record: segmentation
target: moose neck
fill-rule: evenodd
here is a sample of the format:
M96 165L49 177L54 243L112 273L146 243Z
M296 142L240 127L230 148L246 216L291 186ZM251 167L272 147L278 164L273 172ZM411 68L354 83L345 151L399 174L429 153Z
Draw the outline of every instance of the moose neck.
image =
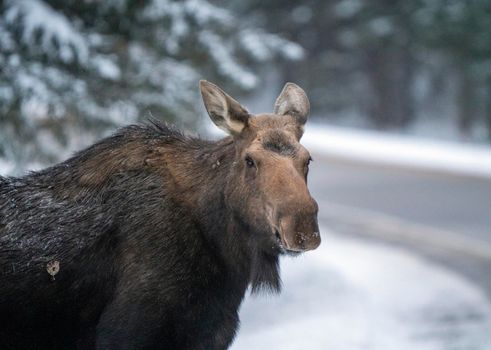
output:
M214 214L225 214L224 190L229 173L234 161L235 147L231 138L226 138L216 142L204 142L183 147L171 147L162 152L158 163L165 165L160 171L165 178L167 183L171 183L173 195L176 201L186 207L190 207L201 216L207 217Z

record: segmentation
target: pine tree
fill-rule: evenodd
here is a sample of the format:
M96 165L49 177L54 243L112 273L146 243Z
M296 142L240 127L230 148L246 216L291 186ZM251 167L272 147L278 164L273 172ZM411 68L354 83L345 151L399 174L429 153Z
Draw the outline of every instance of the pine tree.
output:
M277 57L293 59L301 58L303 52L300 46L277 35L266 32L237 16L230 10L205 0L174 1L170 0L111 0L103 1L81 0L6 0L0 6L0 157L16 163L21 168L34 161L40 163L56 161L119 125L137 121L149 113L187 125L195 123L200 107L197 91L197 82L200 78L219 79L238 89L249 90L258 86L259 78L254 70L257 65Z

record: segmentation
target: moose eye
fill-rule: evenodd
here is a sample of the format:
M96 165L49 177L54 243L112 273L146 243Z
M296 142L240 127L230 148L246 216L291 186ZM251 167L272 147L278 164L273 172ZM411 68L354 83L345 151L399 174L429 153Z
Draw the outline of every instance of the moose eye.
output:
M250 167L254 167L255 165L254 161L253 160L250 156L246 156L245 161L247 166Z

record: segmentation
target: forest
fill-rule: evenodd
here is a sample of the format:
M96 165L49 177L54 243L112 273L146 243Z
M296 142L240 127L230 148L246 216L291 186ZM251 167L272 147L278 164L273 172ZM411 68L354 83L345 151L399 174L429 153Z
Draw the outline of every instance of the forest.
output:
M141 121L153 116L192 130L201 130L204 116L197 86L199 78L214 81L239 96L257 96L270 89L278 89L287 81L293 81L307 90L311 100L313 119L318 122L351 127L456 139L460 141L486 143L491 141L491 0L414 0L328 0L324 1L194 0L6 0L0 3L0 160L14 165L17 170L44 165L57 161L122 125Z

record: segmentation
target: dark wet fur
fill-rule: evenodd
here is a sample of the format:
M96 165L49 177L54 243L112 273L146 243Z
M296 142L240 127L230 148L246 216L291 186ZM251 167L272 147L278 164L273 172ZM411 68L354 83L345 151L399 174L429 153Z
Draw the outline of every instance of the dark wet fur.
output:
M237 311L249 285L254 290L279 291L278 254L267 240L258 239L262 233L251 232L237 207L231 209L228 203L227 184L234 181L229 175L235 156L234 142L229 138L214 143L186 136L157 121L145 126L129 126L60 164L20 178L0 178L0 349L227 349L233 339L239 322ZM53 278L47 271L47 263L59 261L60 270Z

